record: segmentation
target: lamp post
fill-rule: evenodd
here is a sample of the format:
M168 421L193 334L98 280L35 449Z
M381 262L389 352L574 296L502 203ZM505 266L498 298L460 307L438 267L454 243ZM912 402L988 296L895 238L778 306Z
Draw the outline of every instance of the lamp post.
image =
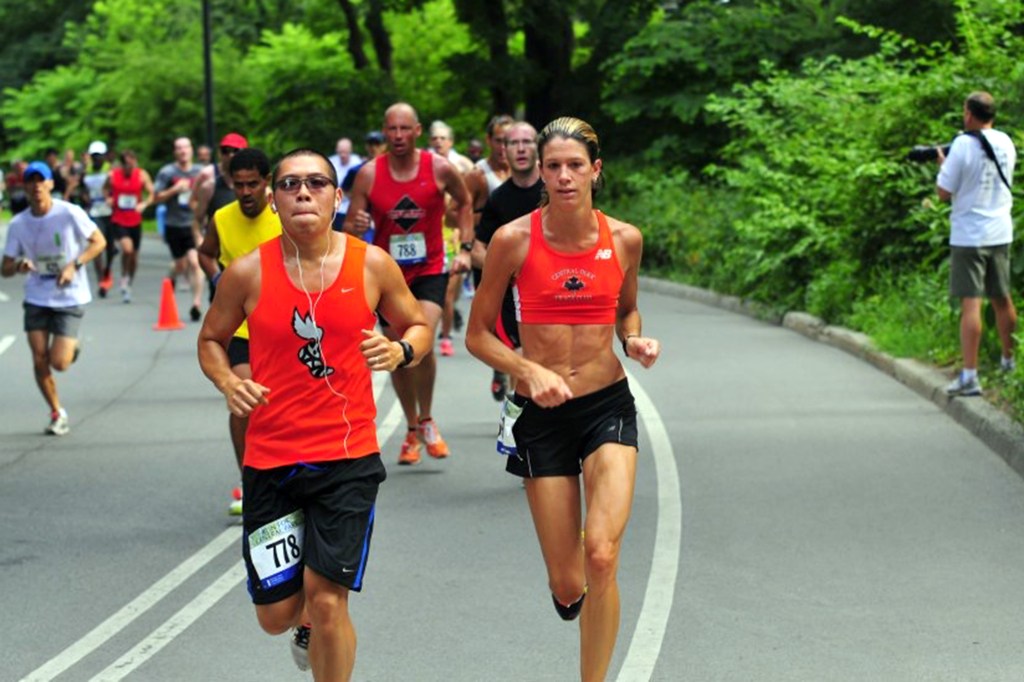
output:
M213 95L213 81L212 68L211 45L212 40L211 23L210 0L203 0L202 4L203 12L203 43L204 65L204 92L206 123L206 143L211 149L215 148L215 137Z

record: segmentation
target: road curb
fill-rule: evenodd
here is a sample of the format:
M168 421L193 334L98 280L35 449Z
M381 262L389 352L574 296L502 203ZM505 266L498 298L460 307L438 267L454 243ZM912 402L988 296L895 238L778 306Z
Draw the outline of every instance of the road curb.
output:
M947 396L944 389L950 378L936 368L912 359L896 358L877 349L867 335L841 327L829 325L819 318L804 312L789 312L780 316L763 305L733 296L727 296L696 287L647 277L639 277L641 290L678 297L754 317L760 320L780 325L814 340L840 349L874 366L910 388L936 405L992 449L1020 476L1024 478L1024 427L981 397L951 398Z

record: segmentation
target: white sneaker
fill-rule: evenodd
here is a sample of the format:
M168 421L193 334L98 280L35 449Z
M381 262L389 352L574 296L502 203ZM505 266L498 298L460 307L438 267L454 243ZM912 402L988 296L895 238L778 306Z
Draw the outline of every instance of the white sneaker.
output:
M121 289L122 299L123 303L131 303L132 299L131 287L126 286Z
M49 435L62 436L68 434L70 429L68 417L65 410L62 407L59 411L51 413L51 422L46 428L44 432Z
M311 630L309 626L305 625L301 625L294 629L292 640L290 644L293 660L295 664L300 671L305 671L309 670L308 648Z
M982 394L982 389L976 376L965 381L962 374L956 377L946 388L946 394L952 397L959 396L977 396Z
M1001 357L1000 362L1000 369L1004 372L1012 372L1016 369L1016 365L1014 357L1005 358L1007 357Z

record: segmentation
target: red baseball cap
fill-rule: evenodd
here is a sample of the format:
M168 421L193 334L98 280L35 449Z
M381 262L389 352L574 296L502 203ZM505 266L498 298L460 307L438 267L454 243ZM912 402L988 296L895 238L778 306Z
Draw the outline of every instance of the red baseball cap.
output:
M245 137L237 133L232 132L224 136L221 140L219 144L220 147L229 147L237 149L243 149L248 147L248 143Z

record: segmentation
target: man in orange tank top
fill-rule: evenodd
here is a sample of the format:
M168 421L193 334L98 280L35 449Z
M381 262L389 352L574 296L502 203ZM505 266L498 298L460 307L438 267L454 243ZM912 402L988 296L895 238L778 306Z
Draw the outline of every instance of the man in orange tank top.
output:
M280 216L283 235L234 260L221 275L217 293L199 334L198 353L202 370L224 396L231 414L249 418L244 464L243 554L259 625L271 635L294 629L291 654L301 669L312 667L315 680L349 681L354 667L356 639L348 608L349 592L361 590L372 532L377 490L386 475L379 453L370 373L414 365L430 352L433 335L397 264L385 252L356 238L330 229L341 196L333 166L320 152L303 149L286 154L273 173L272 207ZM232 371L226 347L243 319L249 323L251 379L241 378ZM375 309L391 320L392 340L373 330Z
M401 268L409 286L419 301L433 338L442 314L448 277L442 225L445 213L445 192L451 196L451 210L458 218L458 228L461 247L452 264L452 272L461 273L469 270L473 236L471 200L460 173L444 158L415 146L422 129L415 110L407 103L396 103L385 112L383 132L388 143L388 152L363 166L357 174L345 223L344 231L362 236L373 221L375 226L374 243L391 254ZM437 459L448 457L449 450L432 417L433 393L436 375L436 357L432 350L417 367L392 374L392 382L406 417L408 429L398 460L399 464L410 465L420 462L420 440L426 443L428 454ZM389 338L396 338L385 313L380 322Z

